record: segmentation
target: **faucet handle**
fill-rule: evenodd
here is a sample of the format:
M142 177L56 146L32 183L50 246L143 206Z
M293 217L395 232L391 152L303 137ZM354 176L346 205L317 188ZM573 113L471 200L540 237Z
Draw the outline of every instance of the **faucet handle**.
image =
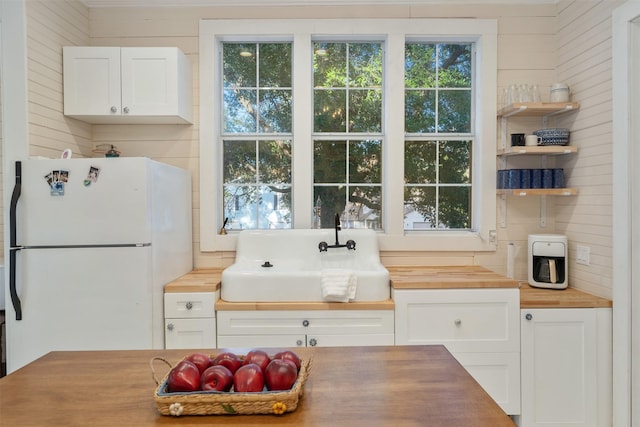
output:
M341 230L340 219L340 214L338 213L336 213L335 218L335 226L336 230Z
M318 246L320 252L327 252L328 250L328 244L325 242L323 241L319 243Z
M348 250L355 250L356 248L356 242L353 240L349 240L346 242L346 246Z

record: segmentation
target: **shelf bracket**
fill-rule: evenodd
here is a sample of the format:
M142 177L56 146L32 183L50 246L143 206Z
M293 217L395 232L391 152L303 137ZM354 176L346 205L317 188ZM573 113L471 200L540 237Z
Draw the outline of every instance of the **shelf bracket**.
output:
M548 118L555 115L562 114L574 109L572 105L567 105L563 108L548 114L542 116L542 124L543 128L547 128L548 126Z
M507 205L507 198L506 194L502 194L500 197L500 210L501 214L500 221L500 227L502 228L506 228Z
M546 195L542 195L541 197L540 195L540 226L544 228L547 224L547 197Z

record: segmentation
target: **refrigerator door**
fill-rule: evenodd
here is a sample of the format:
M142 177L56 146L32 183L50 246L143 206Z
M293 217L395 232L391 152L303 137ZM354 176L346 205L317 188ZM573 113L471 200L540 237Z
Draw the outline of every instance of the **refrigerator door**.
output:
M22 300L23 319L16 321L12 305L7 303L7 370L11 372L52 350L152 349L152 332L153 302L151 296L151 247L132 247L128 248L52 249L26 249L17 253L17 290Z
M24 246L90 245L145 243L151 242L151 222L149 217L151 210L150 189L153 184L148 177L150 160L145 158L93 158L89 159L28 160L22 162L22 191L17 207L17 244Z

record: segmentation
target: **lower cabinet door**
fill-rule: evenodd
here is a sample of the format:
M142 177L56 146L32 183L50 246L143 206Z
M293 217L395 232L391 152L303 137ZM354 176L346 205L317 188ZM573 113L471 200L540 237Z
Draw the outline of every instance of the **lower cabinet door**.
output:
M272 347L306 347L306 335L218 335L218 348L235 348Z
M521 409L520 388L520 352L512 353L453 353L454 356L470 374L496 402L507 414L515 415L520 414Z
M216 318L180 318L178 319L165 319L165 345L166 349L199 349L216 348Z
M521 323L522 337L522 410L521 427L554 427L563 426L584 427L596 427L598 401L596 391L597 360L596 313L594 309L523 309Z

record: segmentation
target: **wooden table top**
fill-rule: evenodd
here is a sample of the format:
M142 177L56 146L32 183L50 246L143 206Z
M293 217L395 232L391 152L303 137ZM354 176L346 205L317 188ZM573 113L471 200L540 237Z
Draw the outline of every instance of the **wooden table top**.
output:
M387 268L390 274L393 289L447 289L470 288L518 288L518 281L499 274L479 265L471 265L467 266L388 266Z
M167 350L52 352L6 377L0 379L0 426L98 426L215 425L261 426L266 425L323 426L372 426L489 427L516 426L513 422L443 346L389 346L385 347L355 347L292 349L313 360L312 368L297 410L283 415L223 415L179 417L163 416L157 412L153 395L155 388L149 365L152 356L162 356L174 363L194 350Z

